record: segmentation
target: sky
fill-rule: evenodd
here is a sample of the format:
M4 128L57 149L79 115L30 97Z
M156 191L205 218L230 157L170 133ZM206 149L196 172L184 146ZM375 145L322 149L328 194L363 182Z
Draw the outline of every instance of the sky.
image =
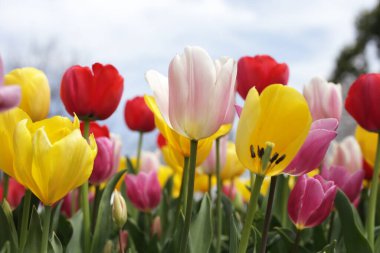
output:
M110 63L116 66L125 79L125 84L123 98L118 109L112 117L106 121L112 131L122 135L126 152L133 154L138 135L127 130L123 120L123 111L126 100L135 96L152 93L144 78L145 71L155 69L166 75L171 59L188 45L200 46L206 49L212 57L229 56L237 60L246 55L269 54L280 62L286 62L290 69L289 85L301 90L303 85L316 75L328 78L333 68L335 59L341 48L355 39L354 23L357 16L363 10L372 8L376 4L376 0L319 0L311 1L289 0L278 1L270 0L235 1L219 0L199 0L191 1L159 0L153 1L141 0L0 0L0 51L7 70L16 63L23 66L37 64L45 70L52 86L58 87L60 81L58 77L72 64L90 65L96 62ZM149 141L144 148L152 149L156 133L148 134ZM44 54L45 48L50 50L48 55Z

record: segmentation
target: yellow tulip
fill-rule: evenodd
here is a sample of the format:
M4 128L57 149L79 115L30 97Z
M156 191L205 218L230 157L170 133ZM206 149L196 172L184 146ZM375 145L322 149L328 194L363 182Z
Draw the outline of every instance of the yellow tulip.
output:
M47 117L49 112L50 102L50 89L47 77L43 72L37 69L31 67L23 68L16 69L5 75L4 85L17 85L21 87L21 101L19 107L25 111L29 115L33 121L41 120Z
M196 192L200 192L204 193L208 192L209 188L209 176L206 174L202 174L196 173L195 177L194 186L194 191ZM211 181L211 186L212 188L215 184L216 186L216 180L215 176L212 176Z
M238 125L236 137L236 149L238 157L244 166L257 174L272 176L281 173L292 160L302 145L306 138L309 131L312 119L306 100L298 91L290 87L277 84L269 86L259 95L256 89L252 88L249 92L242 111ZM261 164L264 151L268 143L273 143L272 155L266 168L262 171Z
M190 157L190 140L186 137L181 135L169 127L163 118L153 97L151 96L145 96L145 101L150 109L154 114L155 119L155 123L157 127L160 132L165 138L169 146L172 151L164 151L163 153L165 161L172 167L179 168L182 172L184 157ZM215 139L224 135L228 133L231 128L231 124L226 124L221 127L215 134L208 138L203 139L198 141L197 156L197 160L196 165L199 166L207 157L210 152L213 143ZM174 164L179 164L179 166L174 166Z
M46 205L50 206L62 198L69 192L86 182L91 174L95 157L97 152L97 146L93 135L90 136L89 143L82 137L79 127L79 121L76 116L73 123L68 118L57 116L34 123L27 119L19 122L16 127L14 133L14 153L16 158L14 162L16 179L22 184L29 189Z
M250 179L248 178L235 178L234 181L235 187L237 191L242 197L244 202L247 203L249 202L250 196L250 191L248 190L250 186ZM263 181L263 183L260 190L260 194L263 196L265 196L267 194L270 184L271 177L265 177Z
M170 167L164 166L160 166L160 167L158 170L158 177L161 188L163 188L170 177L173 177L173 184L172 195L175 199L176 198L178 197L180 193L181 181L181 175L172 170Z
M227 147L226 160L225 165L221 171L221 179L224 180L232 179L241 175L245 170L245 168L241 163L236 154L236 148L234 143L230 142L227 143Z
M30 119L28 115L24 111L19 108L16 108L0 113L0 138L1 142L0 149L0 167L5 173L14 178L15 178L14 165L13 167L14 162L13 137L14 131L18 122L24 119Z
M358 142L365 160L372 168L374 167L375 159L377 144L377 139L378 134L375 132L370 132L364 129L358 125L356 129L355 136Z

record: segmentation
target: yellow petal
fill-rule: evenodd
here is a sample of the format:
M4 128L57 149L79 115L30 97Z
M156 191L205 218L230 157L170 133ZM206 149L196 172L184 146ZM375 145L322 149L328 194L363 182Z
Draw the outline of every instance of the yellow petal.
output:
M309 131L312 119L305 99L298 91L290 87L276 84L267 87L259 96L257 92L253 87L249 92L241 115L237 131L236 142L236 146L238 157L245 166L255 173L271 176L276 175L282 172L294 157L302 145ZM277 153L281 156L285 154L285 159L277 165L270 166L266 171L262 171L259 157L251 158L250 147L252 145L257 155L257 147L265 148L268 141L274 144L272 154Z
M245 170L245 168L241 163L236 154L236 151L235 144L231 142L228 142L227 145L226 162L224 167L222 168L221 173L221 179L223 180L232 179L241 175Z
M194 191L197 192L204 192L202 193L208 192L209 188L209 176L205 174L199 174L197 173L195 177L194 186ZM211 182L211 187L213 187L216 183L216 178L213 176L212 175Z
M372 167L374 166L377 146L377 142L378 134L376 133L367 131L358 125L356 129L355 136L361 148L365 161Z

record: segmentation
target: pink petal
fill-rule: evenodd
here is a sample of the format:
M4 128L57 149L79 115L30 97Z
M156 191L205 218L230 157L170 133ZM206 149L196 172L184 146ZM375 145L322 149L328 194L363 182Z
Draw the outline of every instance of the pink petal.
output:
M329 130L334 131L336 130L339 124L339 121L335 118L325 118L323 119L315 120L312 124L310 130L321 129Z
M148 207L151 209L156 208L159 203L161 199L161 188L158 180L157 173L156 171L153 171L148 174L147 186L148 185L149 186L147 189L146 195L148 196L148 203L149 201Z
M21 90L19 86L13 85L11 86L0 86L0 112L2 112L10 109L17 106L20 102L21 98Z
M243 108L241 106L237 105L235 105L235 109L237 114L238 114L238 117L240 117L241 113Z
M301 201L305 192L307 176L303 175L304 176L299 177L294 187L290 193L288 201L288 212L289 216L293 222L293 223L297 224L298 222L300 209L302 205Z
M359 196L360 198L360 194L362 187L362 185L365 173L363 170L359 170L354 173L355 174L350 175L350 177L346 182L341 188L342 190L350 200L353 203Z

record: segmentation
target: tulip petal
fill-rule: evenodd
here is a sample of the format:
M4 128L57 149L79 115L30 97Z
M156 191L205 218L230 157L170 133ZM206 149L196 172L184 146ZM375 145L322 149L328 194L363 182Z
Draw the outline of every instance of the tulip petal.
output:
M299 177L293 189L290 193L288 201L288 212L289 216L295 225L296 223L297 225L299 218L299 216L302 204L301 200L303 199L303 195L305 194L306 182L306 175Z
M15 107L20 103L21 97L21 90L19 86L0 86L0 112L11 109L11 108Z
M363 128L359 126L358 125L355 132L355 136L360 146L365 160L372 168L374 167L375 159L375 155L378 142L377 139L378 134L376 133L367 131Z
M357 198L360 198L360 194L363 184L363 182L365 174L364 170L359 170L357 171L351 175L344 185L341 188L342 190L350 200L353 204Z

